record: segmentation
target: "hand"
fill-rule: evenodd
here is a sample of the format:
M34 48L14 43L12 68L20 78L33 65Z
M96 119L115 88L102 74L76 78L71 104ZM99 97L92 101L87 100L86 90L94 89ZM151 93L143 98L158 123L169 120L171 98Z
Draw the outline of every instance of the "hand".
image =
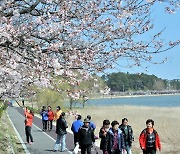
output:
M126 150L124 149L123 148L123 153L126 154Z
M76 145L79 145L78 141L77 143L76 141Z

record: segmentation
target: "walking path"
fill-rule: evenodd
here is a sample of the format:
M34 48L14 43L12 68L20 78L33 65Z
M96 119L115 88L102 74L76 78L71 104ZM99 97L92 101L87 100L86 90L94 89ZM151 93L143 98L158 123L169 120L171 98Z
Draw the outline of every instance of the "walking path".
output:
M51 132L44 132L41 130L42 126L42 122L40 118L35 116L34 117L32 129L32 135L34 140L34 144L33 145L25 144L26 142L25 130L24 121L24 110L20 107L8 107L7 112L11 121L15 128L16 132L20 139L20 141L24 148L26 153L35 154L45 154L54 153L53 150L53 149L56 139L55 126ZM66 140L66 146L68 150L69 151L63 152L60 153L62 154L67 154L72 153L73 147L74 146L73 141L73 135L69 133L67 133ZM100 152L99 148L95 148L97 149L99 154L103 152ZM94 154L97 152L94 150L93 149L92 154Z

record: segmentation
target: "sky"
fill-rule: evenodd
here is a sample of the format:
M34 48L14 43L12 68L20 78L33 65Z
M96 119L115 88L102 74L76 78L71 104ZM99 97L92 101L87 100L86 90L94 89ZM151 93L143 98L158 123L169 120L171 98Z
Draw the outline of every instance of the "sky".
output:
M151 75L155 75L160 78L165 79L171 80L174 79L180 79L180 44L172 49L163 53L157 54L154 58L155 61L160 61L166 58L168 58L168 60L163 64L149 64L148 62L143 64L144 67L123 68L121 67L116 66L116 68L112 70L107 70L106 73L119 72L139 73L145 73ZM152 16L154 20L154 23L155 31L160 31L165 28L165 30L163 33L161 38L168 42L168 41L173 40L171 41L180 40L180 9L175 12L177 13L173 14L169 14L165 12L164 8L166 4L160 3L159 3L154 6L154 10ZM145 66L149 66L148 67L146 72ZM145 37L148 37L149 33L148 35Z

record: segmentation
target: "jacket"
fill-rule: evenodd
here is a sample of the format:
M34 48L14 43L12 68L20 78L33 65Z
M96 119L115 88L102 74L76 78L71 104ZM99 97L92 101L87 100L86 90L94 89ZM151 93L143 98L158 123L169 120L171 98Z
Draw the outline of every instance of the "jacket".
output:
M33 121L33 117L35 116L30 113L26 112L25 115L26 119L25 120L25 126L30 126L31 128Z
M55 112L54 116L54 120L60 119L59 118L60 116L62 112L63 111L59 110Z
M67 134L67 131L66 130L68 127L66 120L64 118L60 117L56 122L56 134L58 134L62 135Z
M89 126L93 128L94 131L96 129L96 125L92 122L90 120L90 122Z
M108 141L109 137L108 134L104 135L105 130L104 130L103 126L100 130L99 134L99 138L101 138L100 145L100 150L107 151Z
M93 129L89 126L88 128L83 125L79 130L78 133L78 139L79 145L82 145L80 146L85 145L92 145L93 142L95 142L94 133Z
M79 128L83 125L83 122L81 120L77 120L73 122L71 128L72 132L74 133L78 133Z
M52 110L48 110L48 120L53 120L54 118L54 114Z
M42 120L48 120L48 112L46 110L42 110L40 114L41 114L42 118Z
M108 147L107 145L108 151L108 153L112 153L113 149L114 134L113 130L111 127L108 133L109 137L108 142ZM123 148L124 150L125 148L125 144L123 135L122 131L118 128L118 148L121 152Z
M147 129L148 128L144 129L141 133L139 137L139 140L140 146L142 150L146 150L146 146L147 134ZM155 134L155 147L157 151L159 149L160 151L162 147L160 142L160 138L156 130L153 129L153 133Z
M123 133L123 136L126 143L127 141L128 143L129 144L127 145L132 146L132 142L134 141L134 137L132 127L128 125L127 126L128 133L127 140L128 141L125 140L126 138L125 129L124 125L121 124L119 127Z

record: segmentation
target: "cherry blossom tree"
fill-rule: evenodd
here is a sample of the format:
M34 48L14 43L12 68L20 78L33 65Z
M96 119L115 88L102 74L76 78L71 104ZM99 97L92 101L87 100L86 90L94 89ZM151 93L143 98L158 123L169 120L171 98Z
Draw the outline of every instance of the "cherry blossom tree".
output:
M33 84L40 86L52 86L52 78L55 76L62 76L67 79L72 84L77 84L76 78L77 74L81 74L81 80L89 78L90 74L96 72L100 72L108 68L112 68L114 63L120 62L124 58L132 61L131 66L140 66L143 61L147 61L152 62L153 53L154 54L167 50L179 44L178 40L174 42L169 42L169 46L163 47L168 42L163 42L160 37L162 32L155 34L148 40L143 40L141 37L153 29L153 22L150 15L152 6L156 3L162 2L165 6L165 10L169 13L174 13L176 9L180 6L180 0L171 0L169 1L163 0L87 0L6 0L0 0L0 72L1 76L0 78L1 96L17 97L23 88Z

